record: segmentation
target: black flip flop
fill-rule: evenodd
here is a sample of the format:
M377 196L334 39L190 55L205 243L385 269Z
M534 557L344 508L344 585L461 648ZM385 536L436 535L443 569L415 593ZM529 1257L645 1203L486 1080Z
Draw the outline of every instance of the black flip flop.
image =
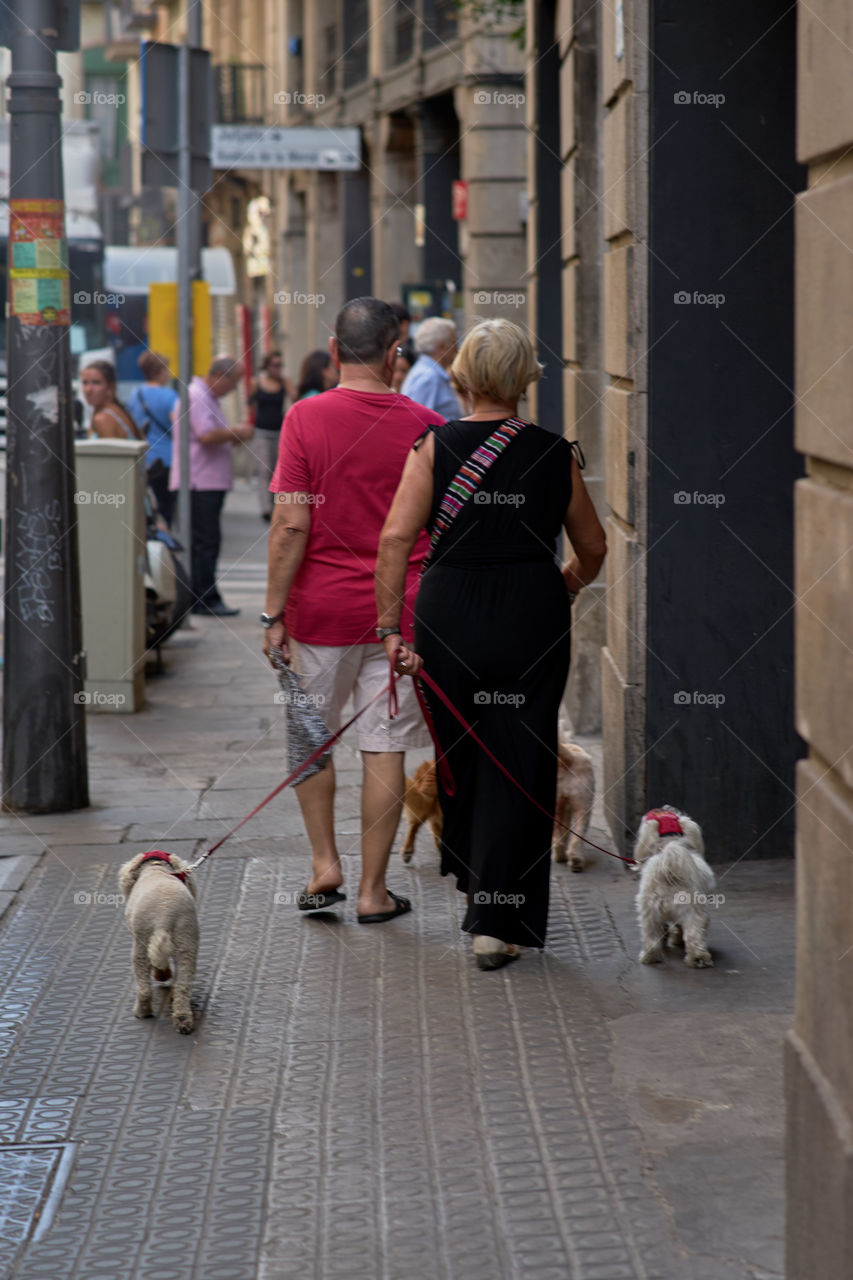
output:
M346 900L346 895L337 889L328 890L323 892L319 891L310 894L307 888L297 896L297 907L302 912L312 912L329 910L337 904Z
M388 890L388 896L396 903L393 910L380 913L374 913L363 915L357 915L357 921L361 924L369 924L380 923L392 920L411 911L411 901Z

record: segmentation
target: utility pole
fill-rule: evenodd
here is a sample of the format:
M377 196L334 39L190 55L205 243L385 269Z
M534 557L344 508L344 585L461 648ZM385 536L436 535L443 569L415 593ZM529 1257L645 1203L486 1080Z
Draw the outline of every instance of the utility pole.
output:
M179 437L180 463L180 482L178 520L179 536L190 566L192 529L190 503L189 419L189 385L192 375L192 281L201 278L201 208L199 194L194 191L192 180L191 96L191 65L190 50L202 46L201 9L199 0L187 0L185 38L179 48L179 117L178 140L179 163L177 203L177 236L180 428Z
M13 811L42 812L71 810L89 805L84 709L79 699L84 679L78 564L69 334L70 300L64 213L60 87L55 51L75 47L73 5L53 0L14 0L2 23L12 56L8 109L11 118L8 262L8 391L4 670L3 675L3 807Z

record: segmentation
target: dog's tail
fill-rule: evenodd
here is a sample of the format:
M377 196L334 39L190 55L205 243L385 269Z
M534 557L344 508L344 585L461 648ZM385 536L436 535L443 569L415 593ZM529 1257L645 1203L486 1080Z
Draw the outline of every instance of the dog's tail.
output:
M149 963L153 969L161 971L168 970L172 947L171 939L166 930L159 928L154 931L149 941L147 951Z

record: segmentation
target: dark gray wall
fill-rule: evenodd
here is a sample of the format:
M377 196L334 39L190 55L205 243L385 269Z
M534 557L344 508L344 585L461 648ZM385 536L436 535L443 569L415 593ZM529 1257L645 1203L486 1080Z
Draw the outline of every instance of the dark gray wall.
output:
M793 197L805 182L794 158L795 14L768 0L690 5L671 0L652 6L652 110L650 149L650 267L647 698L647 796L650 804L672 803L689 811L704 827L711 860L779 855L793 852L793 760L803 752L793 728L793 483L801 468L793 447ZM724 95L724 101L703 101L695 95Z

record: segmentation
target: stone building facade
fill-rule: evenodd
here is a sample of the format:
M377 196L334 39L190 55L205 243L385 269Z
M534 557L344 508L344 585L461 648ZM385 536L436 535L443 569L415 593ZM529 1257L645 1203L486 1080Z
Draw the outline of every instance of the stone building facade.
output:
M848 406L853 395L849 315L853 284L853 63L848 8L834 0L782 12L771 2L688 7L665 3L563 4L529 4L532 174L544 127L544 83L560 120L562 331L566 431L583 439L603 486L610 548L600 627L606 804L615 838L625 845L643 808L665 801L681 804L702 821L712 861L790 855L796 838L798 903L796 1015L787 1043L788 1177L788 1280L839 1280L852 1274L853 1038L847 977L853 951L851 710L853 614L849 561L853 537L853 443ZM531 316L541 321L542 272L531 271ZM542 261L545 244L533 243L530 264ZM531 205L531 235L542 228Z
M850 966L853 959L853 727L853 466L851 316L853 293L853 55L849 8L837 0L798 5L797 152L808 180L796 203L796 411L796 444L806 461L806 474L796 485L796 722L809 751L797 775L797 980L795 1024L788 1038L786 1061L789 1136L787 1280L840 1280L853 1274L853 1020L850 998Z
M253 309L255 340L262 346L272 339L283 346L291 374L308 351L325 346L343 300L366 293L401 300L404 286L430 285L443 308L463 325L477 315L505 314L526 325L526 144L523 52L505 24L478 25L447 0L399 4L287 1L261 0L251 5L226 4L204 14L204 39L213 59L218 116L224 122L357 127L361 136L362 168L356 171L234 169L217 174L206 200L207 242L225 244L236 257L243 301ZM269 202L270 270L264 275L248 276L243 243L250 202L265 195ZM455 182L467 184L462 202L453 213Z

